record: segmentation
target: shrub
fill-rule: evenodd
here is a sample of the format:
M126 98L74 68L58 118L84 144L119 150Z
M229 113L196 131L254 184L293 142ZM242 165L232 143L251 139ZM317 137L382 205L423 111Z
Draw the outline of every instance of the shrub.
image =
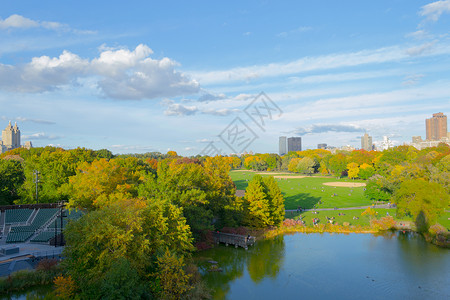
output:
M376 219L372 219L371 221L371 225L374 229L379 230L387 230L391 229L395 227L396 223L392 216L388 216L386 217L382 217L382 218L378 220Z

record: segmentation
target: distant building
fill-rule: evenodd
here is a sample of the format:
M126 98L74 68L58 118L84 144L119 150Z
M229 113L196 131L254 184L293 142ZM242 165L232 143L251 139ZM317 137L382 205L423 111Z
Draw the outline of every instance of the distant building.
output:
M365 133L361 138L361 149L363 149L367 151L369 151L373 150L373 146L372 137Z
M288 152L295 151L302 151L302 146L301 137L291 137L287 139L288 151Z
M281 156L286 154L287 152L287 138L286 136L283 136L279 137L279 155Z
M15 123L14 128L11 124L11 122L9 122L8 126L2 132L2 141L0 141L0 153L3 153L7 151L21 147L20 142L21 144L21 140L20 131L17 125L17 123ZM27 141L29 142L26 142L24 147L28 149L32 147L31 141Z
M393 143L387 136L383 136L383 141L379 142L378 145L377 150L380 151L386 150L394 147Z
M429 141L437 141L441 139L442 138L447 138L448 133L447 128L447 116L445 115L441 112L437 113L435 113L432 118L426 119L426 140Z
M422 139L421 136L413 136L412 139L412 143L420 143L424 141Z
M317 149L327 149L327 144L325 143L321 143L317 145Z

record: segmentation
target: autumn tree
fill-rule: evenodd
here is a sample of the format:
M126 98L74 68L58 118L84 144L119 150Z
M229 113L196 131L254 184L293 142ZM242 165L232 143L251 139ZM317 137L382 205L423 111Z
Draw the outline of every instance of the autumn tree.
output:
M168 202L155 199L123 199L86 214L76 222L70 222L67 227L65 233L67 245L64 251L64 263L69 275L75 280L81 298L90 299L117 299L118 295L130 295L133 299L144 295L130 294L145 290L157 293L164 288L156 279L161 269L156 262L158 256L168 248L178 257L183 257L193 250L192 243L192 235L180 208ZM125 277L132 282L135 290L131 289L129 283L124 282ZM173 267L182 267L178 265Z
M354 179L357 178L359 173L360 169L357 163L352 162L348 164L347 165L348 172L348 176L350 179Z
M364 163L359 168L358 176L362 179L366 180L373 176L375 174L375 170L374 167L368 164Z

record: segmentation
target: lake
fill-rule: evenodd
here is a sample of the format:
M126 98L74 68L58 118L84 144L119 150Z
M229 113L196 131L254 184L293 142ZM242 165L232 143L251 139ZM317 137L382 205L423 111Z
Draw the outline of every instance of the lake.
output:
M222 245L196 254L195 258L199 261L200 270L207 284L213 291L214 299L297 299L450 299L450 251L428 243L419 235L409 232L390 232L381 235L365 234L296 234L279 236L273 239L261 240L247 250ZM217 268L221 268L222 272L207 271L214 265L207 261L218 261Z

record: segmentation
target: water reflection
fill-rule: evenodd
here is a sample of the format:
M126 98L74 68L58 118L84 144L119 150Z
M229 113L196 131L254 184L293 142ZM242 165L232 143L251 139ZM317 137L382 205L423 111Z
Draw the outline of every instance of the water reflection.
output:
M202 252L197 255L205 281L214 291L214 299L268 299L282 297L289 299L301 298L364 299L450 299L450 258L448 250L426 243L421 236L408 232L398 232L381 235L361 234L342 235L338 234L298 234L282 236L269 240L259 241L247 251L223 246ZM216 260L223 272L207 272L211 265L207 260Z
M202 274L209 287L215 291L214 295L214 299L225 299L230 289L230 282L242 277L247 274L255 284L259 283L265 278L270 278L275 279L279 273L280 267L283 263L285 247L283 235L272 239L258 242L247 251L241 248L227 247L220 245L213 249L201 252L197 256L197 261ZM247 270L246 274L243 273Z

